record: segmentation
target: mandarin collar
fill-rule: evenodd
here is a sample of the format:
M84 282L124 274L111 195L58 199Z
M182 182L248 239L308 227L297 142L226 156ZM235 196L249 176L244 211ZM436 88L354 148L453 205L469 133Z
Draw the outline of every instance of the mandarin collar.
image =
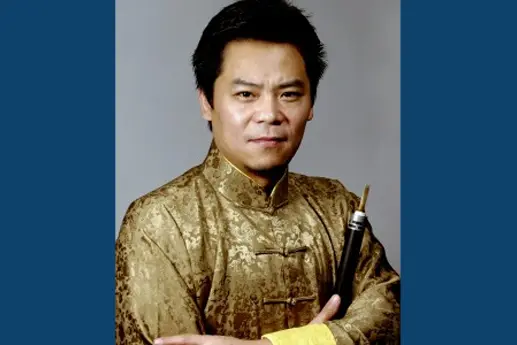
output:
M247 208L260 209L268 212L272 212L287 203L288 197L288 168L274 187L270 195L264 188L258 184L228 161L219 150L213 140L212 142L209 151L202 165L204 175L215 189L225 197L240 206Z

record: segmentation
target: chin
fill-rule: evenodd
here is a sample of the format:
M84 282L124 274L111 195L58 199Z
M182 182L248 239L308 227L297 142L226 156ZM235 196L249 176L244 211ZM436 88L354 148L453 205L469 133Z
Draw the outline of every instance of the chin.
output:
M261 159L254 160L248 164L248 167L256 171L268 171L284 167L289 163L289 160L284 158L285 157L265 157Z

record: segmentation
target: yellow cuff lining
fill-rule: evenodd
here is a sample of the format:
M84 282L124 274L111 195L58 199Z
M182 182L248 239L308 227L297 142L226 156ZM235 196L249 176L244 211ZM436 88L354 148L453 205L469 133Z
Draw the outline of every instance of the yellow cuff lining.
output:
M312 325L308 325L303 327L289 329L263 335L262 338L265 338L271 341L273 345L289 345L293 344L302 345L336 345L335 339L329 328L323 324L316 324Z

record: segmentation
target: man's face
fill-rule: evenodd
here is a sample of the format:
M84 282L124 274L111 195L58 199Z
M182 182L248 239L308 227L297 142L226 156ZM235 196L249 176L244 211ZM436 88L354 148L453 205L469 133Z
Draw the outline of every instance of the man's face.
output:
M213 109L208 104L204 95L200 94L203 117L212 123L214 141L225 157L238 168L249 174L261 174L286 165L294 157L303 137L307 121L311 120L313 115L309 81L302 56L295 47L290 45L255 41L238 41L228 44L225 50L221 73L214 83Z

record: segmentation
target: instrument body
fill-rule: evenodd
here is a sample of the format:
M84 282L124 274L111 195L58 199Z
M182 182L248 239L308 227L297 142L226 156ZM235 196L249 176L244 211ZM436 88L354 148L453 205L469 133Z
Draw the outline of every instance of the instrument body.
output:
M367 218L364 210L369 191L369 186L367 185L364 190L359 207L353 214L348 224L348 228L345 234L345 238L343 250L338 268L335 286L333 294L338 294L341 299L340 307L333 319L340 319L344 317L353 299L354 280L363 240L365 228L367 222Z

